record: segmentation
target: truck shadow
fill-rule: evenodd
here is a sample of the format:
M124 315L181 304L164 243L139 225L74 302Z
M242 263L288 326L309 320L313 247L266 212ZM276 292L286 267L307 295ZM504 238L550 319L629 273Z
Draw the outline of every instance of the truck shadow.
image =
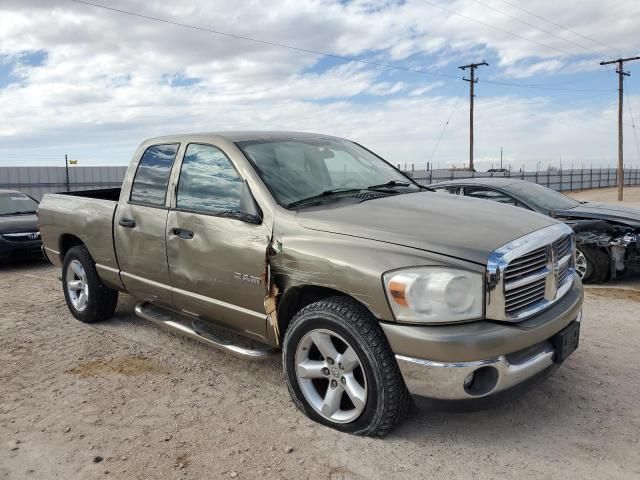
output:
M239 377L249 374L254 376L250 379L257 384L266 382L276 386L281 384L283 393L287 392L282 377L279 356L265 360L253 362L244 358L239 358L204 343L158 326L149 321L139 317L135 314L134 307L140 301L126 294L120 294L117 308L113 317L107 321L95 324L95 328L108 331L117 335L139 343L145 344L157 351L171 357L179 358L190 364L196 364L210 371L217 371L223 368L230 375Z

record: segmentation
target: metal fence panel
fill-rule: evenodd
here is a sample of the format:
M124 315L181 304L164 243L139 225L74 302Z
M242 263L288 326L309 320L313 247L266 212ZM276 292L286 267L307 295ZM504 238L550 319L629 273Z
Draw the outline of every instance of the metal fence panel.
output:
M558 191L565 191L612 187L617 186L617 176L616 169L602 168L604 169L584 169L514 172L508 174L493 172L472 172L461 170L418 170L405 172L420 183L427 184L456 179L496 177L507 177L531 181ZM46 193L65 191L67 189L65 167L0 167L0 189L20 190L31 195L38 200ZM73 166L69 168L69 190L74 191L102 188L119 187L124 178L127 166L105 166L101 167ZM625 169L624 176L626 186L640 186L640 169Z
M66 173L64 167L0 167L0 189L8 189L22 191L40 200L45 193L67 191ZM119 187L123 181L127 167L121 166L91 167L70 166L69 171L69 191L78 191L91 189Z
M473 172L462 170L417 170L404 172L420 183L428 184L457 179L499 177L513 178L533 182L558 191L573 191L597 188L615 187L617 183L617 169L583 169L540 171L523 171L506 173L490 172ZM640 169L624 169L624 184L628 186L640 186Z

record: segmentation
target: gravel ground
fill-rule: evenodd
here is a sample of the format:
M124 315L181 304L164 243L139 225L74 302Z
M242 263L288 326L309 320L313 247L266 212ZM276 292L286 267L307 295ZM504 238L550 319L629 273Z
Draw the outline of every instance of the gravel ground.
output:
M68 314L54 267L40 263L0 266L0 386L0 478L82 479L99 478L308 478L319 479L360 478L581 478L640 478L640 383L635 362L640 361L638 309L640 302L640 281L587 289L581 347L548 382L520 399L488 411L471 413L414 412L385 440L347 436L310 422L291 405L277 360L253 364L159 329L133 315L133 298L122 295L115 318L99 325L83 325Z
M587 201L609 203L614 203L618 204L617 197L617 188L603 188L569 193L570 196L578 200ZM623 205L629 207L640 208L640 187L625 187L623 193Z

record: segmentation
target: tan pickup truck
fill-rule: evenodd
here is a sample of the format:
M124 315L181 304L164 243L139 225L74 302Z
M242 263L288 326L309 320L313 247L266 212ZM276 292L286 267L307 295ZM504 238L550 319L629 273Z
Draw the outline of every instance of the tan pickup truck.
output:
M294 403L310 418L339 430L362 435L386 435L403 416L411 397L462 406L490 403L521 392L547 376L577 348L581 317L582 285L574 270L574 240L571 228L550 218L514 207L433 192L417 184L366 148L345 139L305 133L234 132L169 136L143 141L132 161L121 189L45 195L37 211L45 253L52 263L62 268L63 293L71 313L84 323L105 320L114 314L119 291L138 297L137 315L250 360L266 358L281 350L284 373Z

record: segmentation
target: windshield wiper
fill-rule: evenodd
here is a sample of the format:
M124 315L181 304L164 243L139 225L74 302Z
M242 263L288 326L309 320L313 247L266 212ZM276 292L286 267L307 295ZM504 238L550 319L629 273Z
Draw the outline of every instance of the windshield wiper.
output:
M392 180L383 184L373 185L366 188L369 190L373 190L382 188L387 187L407 187L413 185L409 182L405 182L393 180Z
M313 196L292 202L287 204L287 208L293 207L301 204L313 201L318 200L338 194L352 192L358 192L362 190L361 188L337 188L337 189L324 190L321 194Z

